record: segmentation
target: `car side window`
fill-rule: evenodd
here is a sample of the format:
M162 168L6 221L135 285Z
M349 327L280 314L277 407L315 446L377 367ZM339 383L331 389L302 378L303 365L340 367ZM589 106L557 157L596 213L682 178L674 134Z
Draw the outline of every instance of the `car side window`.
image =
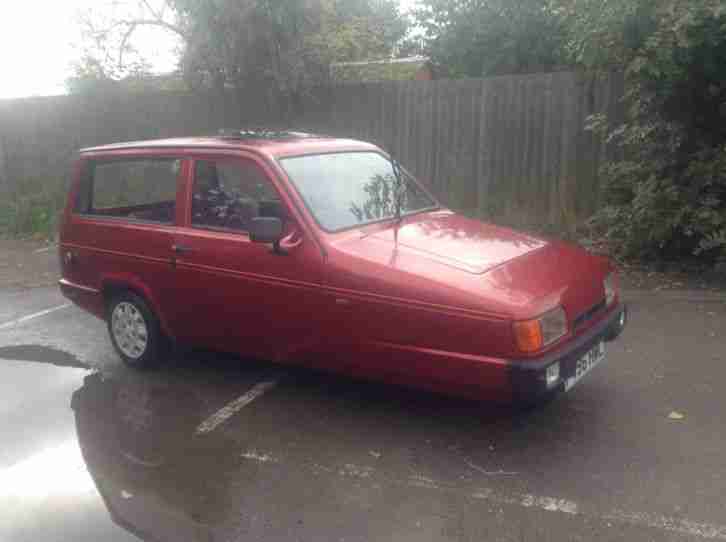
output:
M229 229L240 231L248 231L250 221L257 217L265 216L285 219L284 207L275 189L262 169L252 160L241 159L232 161L223 160L217 161L201 160L195 161L192 203L192 214L191 221L193 226Z
M90 215L141 220L171 225L175 221L177 182L182 160L162 158L159 159L137 159L92 162L81 187L81 192L76 203L76 212Z

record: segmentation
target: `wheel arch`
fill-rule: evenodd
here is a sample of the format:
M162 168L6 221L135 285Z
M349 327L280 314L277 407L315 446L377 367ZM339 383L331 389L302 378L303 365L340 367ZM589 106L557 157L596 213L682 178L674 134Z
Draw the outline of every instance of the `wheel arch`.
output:
M105 303L107 307L109 302L117 295L122 292L129 291L141 297L149 306L159 321L161 329L166 336L172 338L173 336L168 321L160 307L158 301L151 288L138 277L131 275L109 275L102 278L101 287L101 292Z

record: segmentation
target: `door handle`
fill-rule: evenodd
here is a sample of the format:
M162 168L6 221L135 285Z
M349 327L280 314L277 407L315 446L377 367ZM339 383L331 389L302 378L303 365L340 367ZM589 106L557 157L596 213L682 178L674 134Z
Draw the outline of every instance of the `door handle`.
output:
M173 252L180 254L189 253L193 251L193 249L187 246L175 244L171 247Z

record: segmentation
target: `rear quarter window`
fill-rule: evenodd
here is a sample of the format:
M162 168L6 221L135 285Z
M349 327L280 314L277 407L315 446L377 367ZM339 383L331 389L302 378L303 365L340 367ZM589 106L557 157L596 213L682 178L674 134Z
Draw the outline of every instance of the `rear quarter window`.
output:
M181 166L181 159L161 158L157 159L135 159L91 162L82 183L75 209L78 213L95 216L131 219L169 224L174 222L176 206L177 183Z

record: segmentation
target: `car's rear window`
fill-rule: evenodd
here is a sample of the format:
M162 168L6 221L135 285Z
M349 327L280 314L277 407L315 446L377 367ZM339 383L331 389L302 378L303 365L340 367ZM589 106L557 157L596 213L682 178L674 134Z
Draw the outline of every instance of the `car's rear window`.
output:
M181 161L178 159L161 158L157 159L135 159L91 162L75 207L77 212L92 215L132 219L164 223L173 223L175 215L177 184Z
M301 156L281 159L281 163L291 181L320 225L327 231L337 231L363 224L391 218L396 215L396 178L391 161L377 152L344 152ZM437 207L436 203L406 172L401 172L402 180L399 203L402 215Z

